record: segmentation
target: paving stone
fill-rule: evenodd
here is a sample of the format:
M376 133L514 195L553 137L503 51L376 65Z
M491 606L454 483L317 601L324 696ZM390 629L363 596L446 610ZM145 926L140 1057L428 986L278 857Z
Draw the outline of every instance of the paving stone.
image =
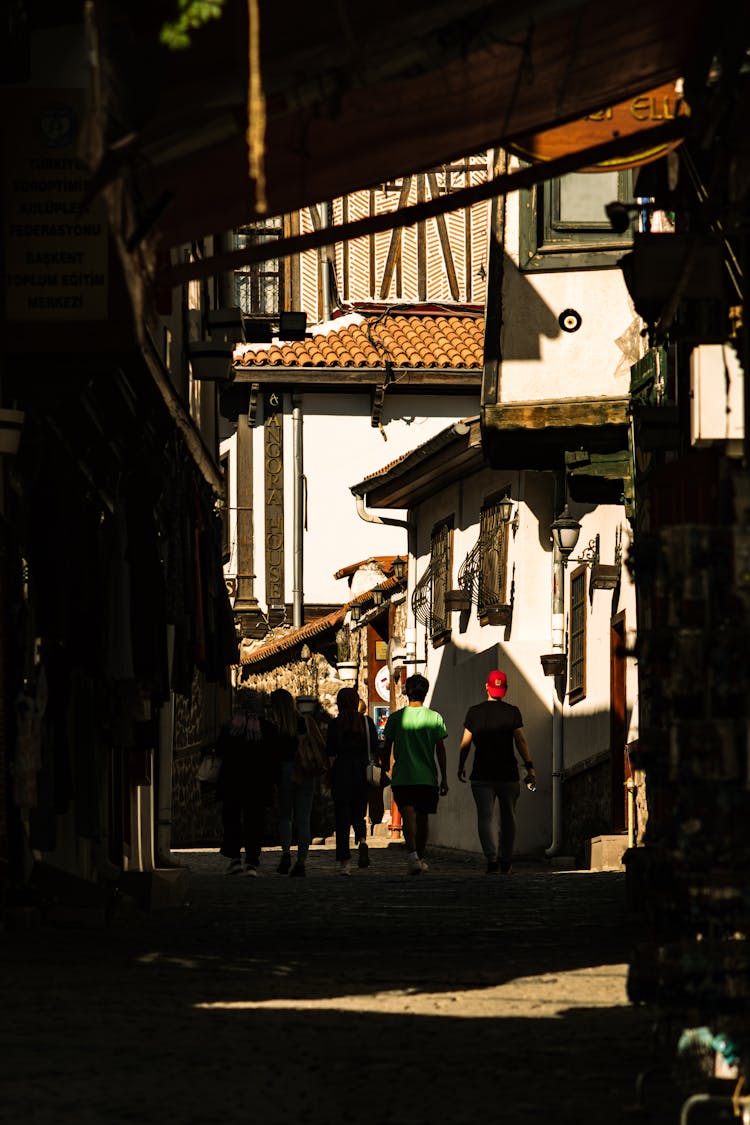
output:
M372 866L338 877L331 845L312 847L305 880L277 876L278 850L265 852L259 878L224 876L225 860L213 849L178 853L190 870L188 898L179 909L115 914L104 930L52 923L2 936L0 1053L7 1077L2 1095L6 1118L40 1125L157 1122L162 1125L308 1122L318 1125L347 1122L463 1125L480 1121L620 1125L634 1120L636 1077L654 1063L650 1013L627 1002L624 983L636 924L627 911L622 873L556 870L544 862L518 860L512 877L486 876L482 857L440 849L429 853L430 872L409 877L403 845L378 836L371 841Z

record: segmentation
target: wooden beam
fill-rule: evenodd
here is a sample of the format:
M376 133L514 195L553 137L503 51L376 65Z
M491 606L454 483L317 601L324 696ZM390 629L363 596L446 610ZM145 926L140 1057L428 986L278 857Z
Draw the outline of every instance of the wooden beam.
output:
M425 222L420 220L417 224L417 278L418 298L421 302L427 300L427 255ZM417 205L423 205L426 201L425 177L422 173L416 176L417 192Z
M628 450L621 450L611 453L602 453L594 452L589 454L583 451L566 452L565 457L566 468L569 476L581 476L598 477L611 480L628 479L632 472L632 463Z
M392 282L395 267L401 256L401 228L394 228L391 233L391 237L380 290L380 299L387 299ZM412 177L404 176L398 202L397 210L401 210L406 205L411 188Z
M572 172L588 165L621 156L648 147L654 147L680 139L687 134L689 118L681 117L650 130L597 145L542 164L532 165L469 187L389 213L368 216L362 219L289 238L285 238L185 263L171 265L156 273L157 283L176 285L188 280L212 276L221 271L241 268L248 264L286 256L307 250L400 227L409 226L440 214L444 214Z
M436 222L448 281L451 294L454 300L459 300L459 288L452 253L451 246L444 215L436 215ZM427 180L432 198L438 198L440 194L437 178L434 172L427 172Z
M499 403L484 406L484 425L502 431L524 430L564 429L580 427L596 427L604 425L625 425L628 421L629 398L603 399L549 401L526 403Z
M383 368L274 367L269 365L262 367L234 367L235 383L288 386L321 387L335 386L340 388L369 389L381 385L383 378ZM472 392L481 388L482 373L477 369L401 369L393 367L394 380L390 390L397 393L407 387L438 388L443 389L456 388L459 393Z

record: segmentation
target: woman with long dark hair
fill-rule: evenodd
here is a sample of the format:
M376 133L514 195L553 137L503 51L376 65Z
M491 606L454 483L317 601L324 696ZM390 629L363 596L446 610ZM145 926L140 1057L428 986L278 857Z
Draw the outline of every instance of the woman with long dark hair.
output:
M228 874L257 876L262 850L265 809L273 802L273 757L276 735L273 725L262 717L259 697L246 692L241 702L237 703L231 721L223 726L217 742L217 750L221 763L216 792L217 798L222 804L223 835L220 853L229 859ZM241 866L242 847L245 851L245 867Z
M314 776L303 776L294 768L300 734L305 735L307 728L305 722L297 710L294 698L287 690L280 688L273 691L270 696L270 710L272 720L277 729L278 768L279 831L282 854L277 870L281 874L288 874L293 877L304 877L306 873L306 862L311 840L311 814L315 780ZM297 848L297 859L292 867L291 853L293 827L296 834Z
M358 848L358 867L368 867L370 862L365 821L369 791L366 769L369 757L377 754L377 732L370 717L359 713L360 698L355 688L342 688L337 695L338 717L332 720L328 728L326 751L331 761L331 787L335 813L336 857L340 875L349 876L351 871L350 831L353 827L355 842Z

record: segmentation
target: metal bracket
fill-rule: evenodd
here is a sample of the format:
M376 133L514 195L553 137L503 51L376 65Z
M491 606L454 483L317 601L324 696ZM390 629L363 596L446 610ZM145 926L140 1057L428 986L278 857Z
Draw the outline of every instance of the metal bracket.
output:
M260 388L260 384L254 381L250 386L247 413L247 421L248 427L254 426L256 421L257 405Z
M392 364L389 360L386 360L384 373L382 381L375 389L372 396L371 417L371 424L374 429L381 425L381 418L384 402L385 392L388 386L394 379L393 375Z

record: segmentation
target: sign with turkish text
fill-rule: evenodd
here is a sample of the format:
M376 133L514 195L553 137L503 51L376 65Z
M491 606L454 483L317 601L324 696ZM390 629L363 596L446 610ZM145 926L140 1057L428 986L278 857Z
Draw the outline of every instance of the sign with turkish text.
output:
M266 601L269 606L283 604L285 600L284 575L284 499L283 476L283 423L282 396L277 392L271 392L264 396L264 453L265 575Z
M4 101L4 160L6 169L3 216L3 237L5 260L5 317L10 322L37 322L102 321L108 317L108 226L104 199L85 200L92 174L78 157L78 140L85 114L85 93L76 89L24 89L20 97L10 90Z
M525 135L506 142L505 147L511 152L532 163L540 163L566 156L595 145L644 131L689 113L689 109L680 92L680 84L668 83L617 104L593 112L578 120L538 133ZM677 141L653 147L646 146L630 156L603 161L581 170L587 172L616 171L639 167L662 157L681 143Z

